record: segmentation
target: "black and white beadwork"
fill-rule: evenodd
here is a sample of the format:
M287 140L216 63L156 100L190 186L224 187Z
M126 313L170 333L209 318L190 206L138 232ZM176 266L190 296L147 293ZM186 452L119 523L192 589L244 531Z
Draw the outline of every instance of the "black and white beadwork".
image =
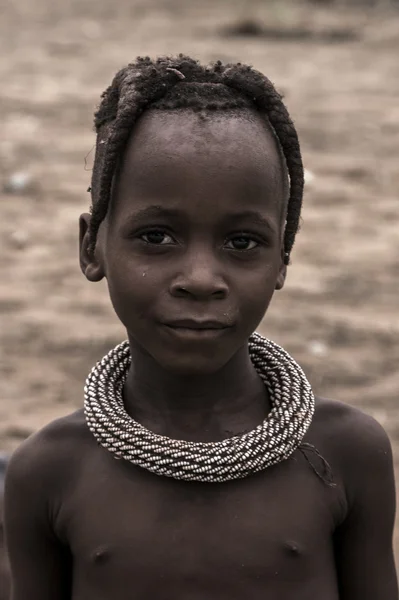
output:
M288 458L300 444L311 422L314 411L314 398L311 387L301 368L285 350L273 342L256 333L250 337L249 346L250 358L269 391L272 408L266 419L252 431L217 442L201 443L173 439L151 432L129 416L124 408L122 390L131 361L129 346L127 340L112 350L93 368L86 381L85 394L85 416L89 428L98 442L118 458L125 459L158 475L187 481L222 482L246 477Z

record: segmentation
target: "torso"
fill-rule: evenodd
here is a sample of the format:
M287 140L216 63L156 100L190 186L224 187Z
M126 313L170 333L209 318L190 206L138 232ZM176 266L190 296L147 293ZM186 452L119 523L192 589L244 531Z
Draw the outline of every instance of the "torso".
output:
M254 476L238 481L220 484L187 483L156 476L123 460L117 460L96 442L86 427L83 414L78 413L64 420L73 445L69 486L65 486L54 519L54 531L69 547L73 556L73 600L168 600L230 600L246 598L268 600L339 600L335 569L333 537L336 528L345 516L345 492L334 457L324 439L331 411L330 403L319 401L314 421L306 437L332 465L336 484L333 488L320 480L298 449L289 459ZM316 455L307 454L319 471L323 466Z

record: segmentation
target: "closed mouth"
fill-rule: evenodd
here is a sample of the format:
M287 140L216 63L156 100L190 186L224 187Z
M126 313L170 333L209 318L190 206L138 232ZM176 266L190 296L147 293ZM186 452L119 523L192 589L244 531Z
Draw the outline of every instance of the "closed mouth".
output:
M229 328L231 325L223 322L212 320L202 320L183 319L165 323L167 327L178 330L206 331L215 330L220 330Z

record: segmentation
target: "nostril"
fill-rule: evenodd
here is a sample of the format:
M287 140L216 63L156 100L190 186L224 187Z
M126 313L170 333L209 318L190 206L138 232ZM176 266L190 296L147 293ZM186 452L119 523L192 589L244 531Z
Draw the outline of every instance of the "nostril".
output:
M213 292L212 296L215 298L220 299L222 299L226 297L227 295L227 290L218 290L214 292Z
M186 288L181 286L177 286L175 289L176 293L179 295L185 296L186 295L190 295L190 293Z
M182 297L205 298L209 298L220 299L225 298L228 294L228 287L224 283L211 281L196 280L183 283L176 282L170 286L170 291L172 295Z

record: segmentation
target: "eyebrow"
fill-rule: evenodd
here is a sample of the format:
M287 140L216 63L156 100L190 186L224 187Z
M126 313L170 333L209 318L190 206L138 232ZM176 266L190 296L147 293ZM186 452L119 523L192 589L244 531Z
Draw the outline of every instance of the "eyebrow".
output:
M234 221L249 221L263 227L275 236L278 232L276 227L271 220L267 218L260 213L252 210L249 210L238 213L229 216L229 220Z
M182 212L177 209L165 208L161 206L157 205L153 205L140 209L127 217L125 222L134 222L138 220L142 220L150 218L168 217L170 218L182 216Z
M126 218L125 223L128 224L141 220L164 217L165 218L171 218L184 217L184 215L180 209L167 208L157 205L153 205L140 209ZM278 232L273 222L257 211L251 210L247 210L237 213L232 213L227 216L226 220L232 223L244 221L249 221L266 229L275 236Z

